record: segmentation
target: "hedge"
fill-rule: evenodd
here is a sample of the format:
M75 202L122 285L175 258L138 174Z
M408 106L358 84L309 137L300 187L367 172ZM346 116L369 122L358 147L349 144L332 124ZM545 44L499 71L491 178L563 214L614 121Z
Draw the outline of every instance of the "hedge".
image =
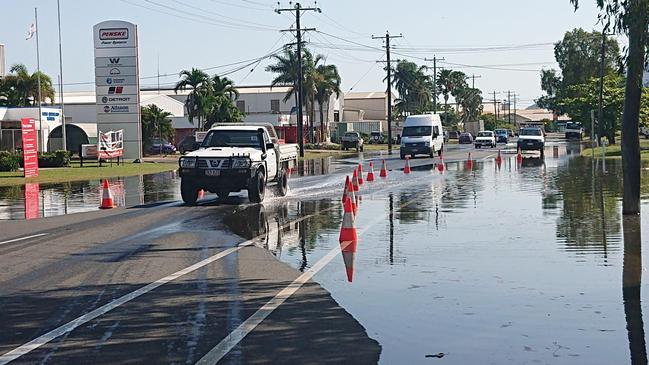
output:
M0 151L0 171L4 172L8 172L17 171L20 165L21 160L21 156L7 151Z
M58 150L54 152L38 153L38 164L40 168L57 167L65 167L70 164L71 156L70 152L62 150ZM0 171L16 171L19 167L23 167L24 162L22 154L18 153L13 153L6 151L0 151Z

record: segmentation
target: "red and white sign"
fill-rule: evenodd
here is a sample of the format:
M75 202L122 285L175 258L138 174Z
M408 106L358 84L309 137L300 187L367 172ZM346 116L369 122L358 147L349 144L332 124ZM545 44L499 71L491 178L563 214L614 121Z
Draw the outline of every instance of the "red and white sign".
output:
M111 29L100 29L100 39L103 40L127 39L128 39L128 29L126 28L113 28Z
M25 220L35 219L39 218L39 183L26 183L25 186Z
M124 151L123 134L123 130L117 130L119 131L100 132L98 133L99 137L98 146L98 155L100 159L106 159L119 157L124 155Z
M38 159L37 144L38 144L35 124L35 120L30 118L23 118L21 121L24 168L24 177L26 178L38 176Z

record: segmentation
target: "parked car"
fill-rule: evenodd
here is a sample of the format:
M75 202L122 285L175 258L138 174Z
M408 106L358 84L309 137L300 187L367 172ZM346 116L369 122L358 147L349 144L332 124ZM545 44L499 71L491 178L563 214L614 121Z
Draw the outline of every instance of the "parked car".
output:
M164 140L154 139L148 151L151 154L172 154L176 152L176 147L172 144Z
M494 133L495 132L497 143L508 143L509 135L509 131L506 129L495 129Z
M195 151L196 150L200 147L200 143L196 141L196 137L192 135L188 136L187 136L178 144L177 149L181 152L179 153L184 154L187 152Z
M356 150L358 152L363 150L363 139L359 132L349 131L351 132L345 132L341 138L341 147L343 150L347 150L351 148Z
M474 139L471 133L465 132L466 133L462 133L459 135L458 142L460 144L472 144Z
M492 131L482 131L478 132L476 137L474 140L474 144L475 148L488 147L490 147L495 148L497 144L496 140L496 136L494 132Z
M381 132L377 131L372 131L370 134L370 136L368 142L370 144L380 144L385 143L386 138L383 136Z
M460 135L460 132L458 131L449 131L448 134L448 138L451 139L458 139Z
M538 150L543 158L544 154L544 147L545 141L544 134L542 129L537 127L527 127L521 129L519 133L519 138L517 142L517 148L522 151L531 150Z
M401 159L405 159L406 155L410 155L414 158L418 154L425 154L433 158L436 153L440 156L444 144L443 127L439 115L435 114L423 114L421 115L409 115L405 120L400 143L400 155Z
M565 139L576 139L580 140L583 138L584 132L581 123L572 122L568 122L566 125L565 134Z

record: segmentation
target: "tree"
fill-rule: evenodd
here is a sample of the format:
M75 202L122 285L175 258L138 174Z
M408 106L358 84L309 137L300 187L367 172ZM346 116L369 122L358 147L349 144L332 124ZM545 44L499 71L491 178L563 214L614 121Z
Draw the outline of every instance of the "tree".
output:
M10 74L4 77L0 78L0 105L15 106L20 107L35 106L38 102L38 78L40 74L41 94L41 102L49 101L53 103L55 92L53 87L51 78L47 75L41 72L35 72L30 74L26 66L22 64L15 64L10 69Z
M477 121L482 113L483 107L483 99L481 95L481 90L474 88L464 87L466 88L461 88L456 91L456 99L462 107L462 122L466 123L467 122Z
M468 84L466 82L467 77L463 72L450 70L451 69L442 69L439 74L437 81L437 85L444 98L445 106L445 114L449 113L448 112L448 100L450 95L456 97L461 90L467 88Z
M338 99L341 93L340 84L341 86L341 78L335 65L320 65L316 68L315 83L315 98L319 106L321 131L321 135L324 140L324 135L328 135L328 122L325 127L324 112L323 107L325 103L328 105L331 95L335 94Z
M170 139L175 133L170 117L171 113L165 111L153 104L141 108L142 135L143 139L143 145L144 149L148 149L151 145L154 138L160 138L161 140Z
M616 32L628 35L629 43L628 49L624 107L622 127L622 142L623 180L624 191L623 200L623 214L639 214L640 210L640 151L638 131L642 90L642 81L645 68L645 58L647 50L649 19L649 0L596 0L597 5L600 9L600 19L605 25L605 29L611 26ZM579 0L570 0L577 10L579 6Z
M592 77L599 77L600 71L601 48L602 36L601 32L587 32L581 27L565 33L563 39L555 44L554 51L556 60L561 70L561 78L564 85L567 86L587 83ZM619 68L620 49L617 40L609 37L605 42L605 74L615 73Z
M192 89L191 90L185 102L185 106L189 122L193 124L194 118L198 118L198 125L199 129L203 129L205 127L201 123L205 118L209 112L209 100L211 92L211 80L208 74L199 69L193 68L190 70L184 70L180 72L181 80L176 83L174 90L175 94L180 90Z
M432 110L432 99L435 88L431 76L424 74L428 66L419 66L412 62L405 60L401 60L395 68L392 82L400 97L396 101L395 109L398 115L403 116L414 113L421 113Z
M203 101L206 108L206 120L204 128L208 130L214 123L223 122L240 122L243 118L245 114L239 110L234 102L239 97L239 93L235 87L234 82L228 78L216 75L212 77L210 85L210 91Z

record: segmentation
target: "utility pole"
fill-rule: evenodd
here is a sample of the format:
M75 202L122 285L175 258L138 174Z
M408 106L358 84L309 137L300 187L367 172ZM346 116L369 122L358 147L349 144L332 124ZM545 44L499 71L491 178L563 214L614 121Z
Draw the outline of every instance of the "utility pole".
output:
M397 36L391 36L387 30L385 37L376 37L372 35L372 39L385 39L386 58L387 68L387 115L388 137L388 154L391 155L392 153L392 103L391 80L391 69L390 48L390 38L399 38L403 37L401 34Z
M512 124L511 123L511 92L509 89L507 92L508 97L507 98L508 118L508 123Z
M515 93L511 96L513 96L514 114L514 123L516 123L516 112L517 114L516 105L516 97L517 95Z
M495 121L499 120L498 119L498 115L497 102L496 95L497 93L494 89L493 94L494 109L494 113Z
M45 152L44 137L43 129L42 124L42 110L41 103L42 97L41 92L41 81L40 62L39 39L39 33L40 31L38 23L38 15L37 8L35 8L35 30L36 40L37 62L37 84L38 90L37 94L38 98L39 127L40 135L40 143L41 152Z
M607 35L606 33L607 27L605 27L602 31L601 56L600 54L600 73L598 103L598 130L599 128L597 139L599 145L602 136L605 134L605 126L603 108L603 88L605 68L605 51ZM595 132L592 130L591 134Z
M315 30L315 28L300 29L300 20L301 12L306 11L315 11L321 14L321 9L317 7L303 8L299 2L292 8L279 8L275 10L279 15L283 12L295 12L296 24L296 29L283 30L286 31L295 31L297 40L297 50L298 70L297 74L298 80L297 85L298 87L297 94L298 103L297 108L298 130L298 142L300 153L300 157L304 157L304 137L303 114L303 82L302 57L302 31L308 31Z
M438 60L441 61L445 61L445 58L436 58L436 56L434 56L432 60L434 72L433 73L433 84L434 88L433 103L433 110L436 115L437 109L437 98L438 94L437 93L437 87L436 82L437 78L437 68L436 63ZM431 61L431 59L424 58L425 61Z
M63 150L67 151L67 146L66 125L64 107L64 98L63 93L64 89L63 84L63 78L62 55L61 28L61 23L60 2L61 1L57 0L58 27L58 36L59 56L60 78L60 83L59 88L60 92L59 98L61 109L62 131L62 138Z
M483 76L479 75L472 74L471 79L472 77L472 88L475 89L475 80L476 78L480 78Z

